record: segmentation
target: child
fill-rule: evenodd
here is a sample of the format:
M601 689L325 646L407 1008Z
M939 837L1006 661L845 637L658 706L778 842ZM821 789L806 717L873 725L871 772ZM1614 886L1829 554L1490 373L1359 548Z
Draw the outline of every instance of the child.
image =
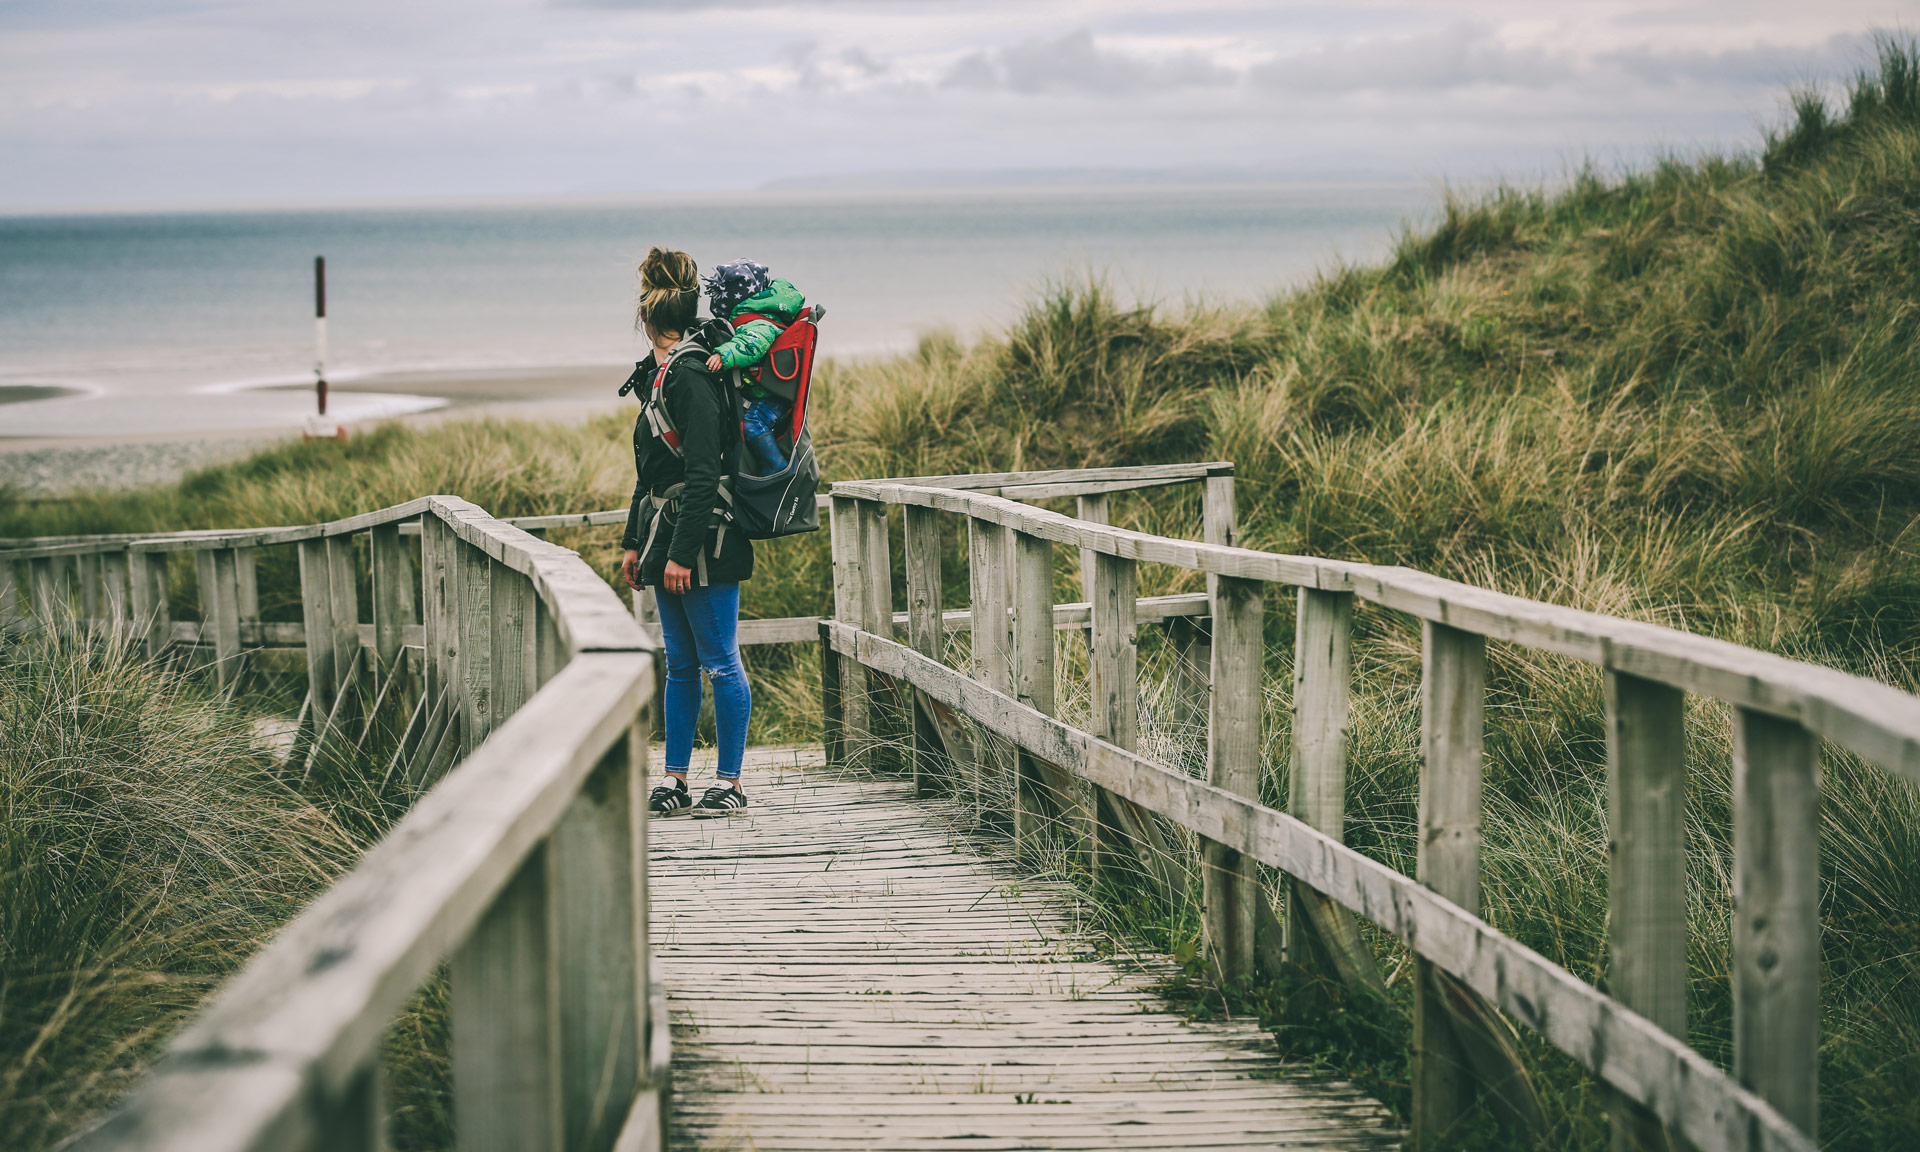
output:
M805 297L786 279L770 279L767 266L743 259L717 266L712 274L704 279L713 315L736 323L732 337L718 346L707 362L708 370L746 369L762 360L786 324L792 324L807 307ZM791 409L791 405L749 378L743 378L742 393L747 403L742 419L746 441L766 475L782 471L788 462L772 432ZM750 315L758 317L740 324L736 318Z

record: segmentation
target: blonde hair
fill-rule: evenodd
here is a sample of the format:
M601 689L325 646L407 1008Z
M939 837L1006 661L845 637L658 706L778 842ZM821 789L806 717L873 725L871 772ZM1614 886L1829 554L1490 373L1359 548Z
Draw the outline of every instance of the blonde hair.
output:
M692 327L697 317L699 301L698 265L687 253L655 247L651 248L639 267L640 292L636 317L636 328L643 328L651 339L658 340L669 334L682 334Z

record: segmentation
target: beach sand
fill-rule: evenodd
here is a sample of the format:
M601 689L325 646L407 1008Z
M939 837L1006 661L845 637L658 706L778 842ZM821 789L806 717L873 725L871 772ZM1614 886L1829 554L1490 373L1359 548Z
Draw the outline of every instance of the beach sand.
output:
M311 410L312 385L289 385L225 394L194 393L189 402L162 406L160 418L129 422L118 397L56 397L45 402L64 406L47 420L32 402L42 397L19 396L17 409L0 396L0 484L29 497L53 496L85 488L131 488L173 482L189 471L241 457L261 448L306 434L303 417ZM342 422L349 434L391 420L417 425L487 417L577 422L636 403L616 395L631 369L630 365L399 372L370 375L330 384L331 411L347 414L361 407L355 399L409 398L412 412ZM217 421L193 417L220 408L266 411L274 419ZM97 412L98 434L77 434ZM35 427L57 429L58 435L34 435Z

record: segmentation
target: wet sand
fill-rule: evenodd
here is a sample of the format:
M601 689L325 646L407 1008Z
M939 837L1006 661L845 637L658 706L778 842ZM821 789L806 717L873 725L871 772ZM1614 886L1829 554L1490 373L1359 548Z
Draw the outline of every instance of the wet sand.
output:
M311 396L313 386L302 384L230 393L240 403L272 397L276 419L238 426L189 427L195 408L220 405L223 395L196 393L174 413L176 427L135 427L113 420L116 397L60 398L61 405L101 405L100 434L22 435L16 429L32 427L33 420L9 420L11 413L30 414L32 397L18 398L25 408L13 408L0 398L0 483L30 497L48 497L83 488L130 488L173 482L189 471L238 458L272 444L303 436L310 405L297 402ZM632 366L615 365L385 373L330 384L331 409L344 415L356 409L354 398L425 398L433 407L398 415L342 421L349 433L392 420L418 425L488 417L577 422L636 402L616 395ZM88 409L78 409L57 424L85 427L90 423Z

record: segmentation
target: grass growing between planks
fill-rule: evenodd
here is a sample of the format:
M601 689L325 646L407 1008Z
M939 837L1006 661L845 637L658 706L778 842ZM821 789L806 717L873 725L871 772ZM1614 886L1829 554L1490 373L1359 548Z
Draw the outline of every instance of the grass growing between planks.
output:
M1580 172L1554 192L1516 188L1449 202L1435 227L1405 236L1386 265L1332 269L1312 286L1256 306L1166 311L1123 307L1098 285L1067 287L1038 300L1004 336L968 346L934 335L909 356L825 367L815 421L824 466L838 477L1221 459L1236 461L1243 542L1255 547L1405 565L1552 602L1654 621L1874 676L1911 691L1920 685L1920 183L1920 55L1892 41L1837 105L1796 96L1789 119L1752 153L1668 160L1636 173ZM629 414L574 427L482 422L285 447L155 491L34 504L0 500L0 535L303 522L450 491L506 515L621 506L630 490ZM1827 761L1822 860L1825 943L1822 1144L1837 1150L1891 1148L1920 1141L1920 802L1912 789L1836 755ZM1601 684L1592 670L1494 645L1488 730L1485 914L1496 925L1585 978L1605 978L1605 822ZM1406 621L1364 610L1359 614L1347 840L1397 867L1412 868L1419 638ZM1728 1054L1729 778L1726 716L1697 702L1690 717L1691 1040L1716 1060ZM1406 974L1397 944L1375 939L1394 998L1359 1004L1296 982L1229 991L1234 1009L1266 1013L1290 1049L1358 1077L1403 1108ZM811 652L752 652L757 740L803 739L818 729ZM754 617L820 613L830 600L822 540L763 547L745 607ZM1523 1036L1559 1147L1600 1148L1606 1136L1592 1083ZM1269 597L1268 803L1285 796L1291 600ZM1107 890L1117 924L1178 954L1195 955L1193 913ZM1197 536L1198 506L1191 492L1116 498L1119 522L1168 535ZM262 557L267 618L294 619L291 562ZM1162 756L1192 766L1196 740L1155 718L1154 688L1142 710ZM609 574L616 532L556 534ZM1197 576L1146 568L1142 592L1197 591ZM964 562L956 535L947 542L948 604L962 603ZM76 1083L99 1065L79 1048L65 1068ZM1317 997L1344 1008L1328 1018L1297 1010ZM1074 599L1069 557L1059 557L1060 596Z

